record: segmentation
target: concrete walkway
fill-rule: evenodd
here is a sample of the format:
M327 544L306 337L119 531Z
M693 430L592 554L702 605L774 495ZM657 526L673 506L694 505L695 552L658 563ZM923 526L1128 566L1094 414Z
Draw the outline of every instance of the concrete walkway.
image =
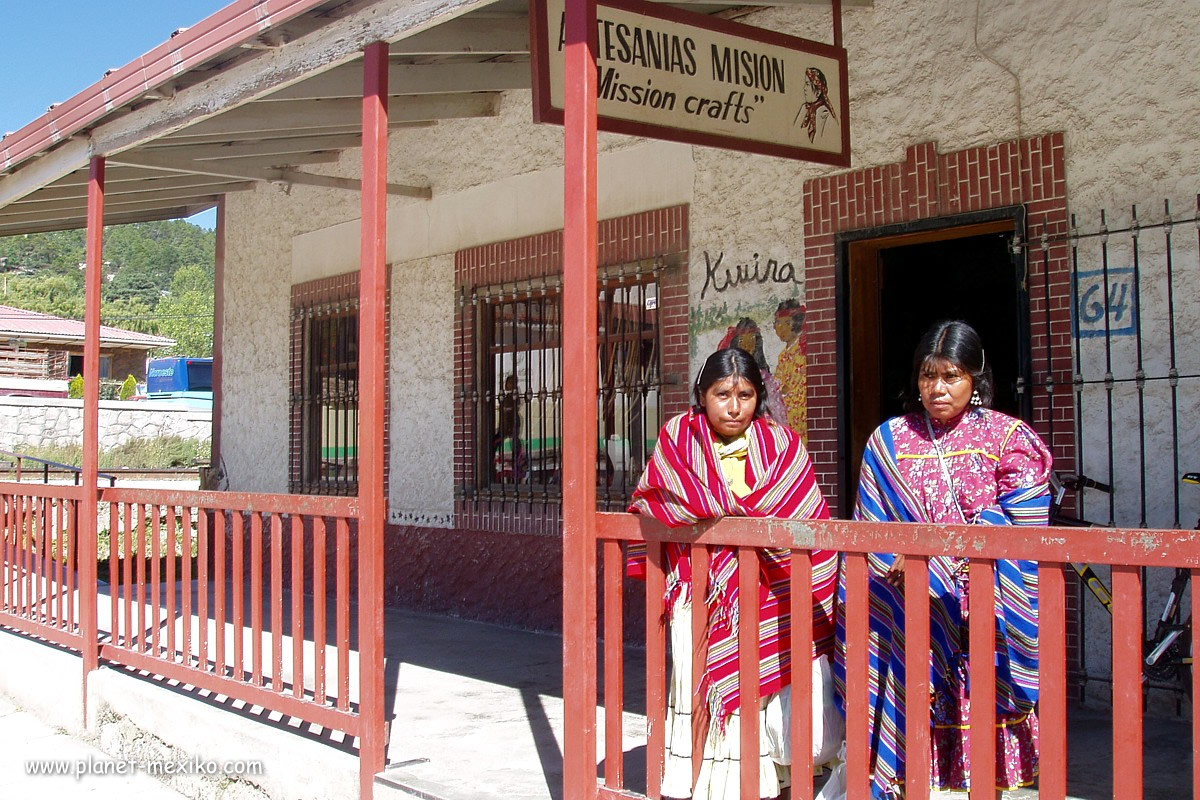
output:
M30 798L51 797L63 800L113 800L133 797L148 800L171 800L187 796L169 788L149 775L141 763L114 759L94 745L50 727L33 714L16 706L10 698L0 695L0 798Z
M90 718L86 727L80 718L79 655L8 631L0 631L0 692L12 700L0 706L0 797L23 796L105 797L199 797L226 800L257 798L336 800L358 796L358 762L351 746L330 732L306 728L221 697L148 678L114 666L104 666L89 680ZM561 638L441 617L391 611L387 612L386 686L393 703L388 768L376 778L375 797L438 800L562 800ZM1099 704L1072 708L1069 730L1069 793L1080 800L1111 798L1112 749L1110 716ZM173 776L165 779L170 790L146 775L129 776L135 787L114 775L93 775L80 779L25 776L23 764L29 758L86 758L89 754L99 759L120 758L159 762L196 760L241 766L242 772L218 776ZM1162 716L1146 719L1146 798L1172 800L1190 797L1192 752L1189 717ZM640 651L629 651L626 677L625 762L628 788L644 789L643 668ZM1005 793L1006 800L1038 797L1036 790ZM246 774L251 762L261 765L261 774Z

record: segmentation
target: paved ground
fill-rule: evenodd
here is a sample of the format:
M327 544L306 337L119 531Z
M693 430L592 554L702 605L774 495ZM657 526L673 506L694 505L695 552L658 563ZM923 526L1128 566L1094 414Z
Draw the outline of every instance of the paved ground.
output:
M0 695L0 798L34 798L51 797L63 800L99 800L111 798L144 798L148 800L169 800L186 796L167 787L146 773L140 764L133 764L112 758L97 747L63 731L51 728L34 715L17 707L10 698ZM43 769L56 774L36 774Z
M0 693L14 699L0 704L0 797L42 796L104 798L161 797L331 799L356 795L357 761L349 747L327 732L301 729L285 720L183 687L154 682L114 667L103 667L89 682L93 720L86 731L78 718L78 655L0 630ZM433 800L562 800L561 638L446 618L388 611L386 685L393 702L388 767L377 781L376 798L422 797ZM23 766L29 758L109 759L108 753L160 759L255 759L263 762L265 775L243 781L201 783L173 780L171 792L147 776L90 775L84 778L27 776ZM1072 706L1068 732L1070 797L1099 800L1111 797L1112 752L1110 715L1102 705ZM1145 724L1145 797L1151 800L1190 798L1192 749L1188 709L1183 716L1147 716ZM644 788L645 750L640 650L630 652L626 675L625 762L628 789ZM1036 790L1006 793L1006 800L1038 797Z

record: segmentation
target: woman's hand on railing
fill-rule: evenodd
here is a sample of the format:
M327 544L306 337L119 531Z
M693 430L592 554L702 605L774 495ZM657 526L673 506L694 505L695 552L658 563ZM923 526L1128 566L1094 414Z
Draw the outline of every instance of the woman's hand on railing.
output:
M887 572L884 577L889 584L898 589L903 589L904 581L904 576L905 554L896 554L891 567Z

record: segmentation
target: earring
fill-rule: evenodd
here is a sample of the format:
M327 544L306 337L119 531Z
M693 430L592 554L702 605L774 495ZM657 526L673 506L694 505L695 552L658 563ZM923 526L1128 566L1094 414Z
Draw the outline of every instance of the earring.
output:
M971 397L970 401L970 405L978 407L983 405L983 402L978 390L974 390Z

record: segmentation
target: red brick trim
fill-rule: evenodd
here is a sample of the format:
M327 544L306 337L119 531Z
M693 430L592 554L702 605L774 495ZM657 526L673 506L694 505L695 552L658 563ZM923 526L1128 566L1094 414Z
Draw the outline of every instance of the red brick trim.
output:
M561 274L562 268L562 230L461 250L455 254L455 286L459 301L455 314L455 392L454 469L456 488L456 528L558 535L560 528L559 508L553 505L540 512L540 500L530 509L529 502L477 502L464 498L464 476L473 476L476 472L474 394L476 390L474 369L476 344L471 294L476 288ZM659 285L659 312L661 343L660 366L664 379L662 398L664 415L682 412L688 406L688 230L689 206L685 204L601 221L598 226L598 264L600 268L662 256L671 266L662 273Z
M359 271L309 281L293 285L291 295L289 378L290 397L295 398L303 391L303 343L304 323L301 311L306 308L336 302L352 302L356 311L359 294ZM303 439L303 421L297 403L289 404L289 488L299 485L302 477ZM384 461L385 494L389 484L390 470L390 397L388 388L390 384L390 347L385 357ZM384 328L385 341L390 343L391 306L391 272L389 264L387 277L388 287L385 301Z
M948 153L938 153L934 141L908 147L903 162L809 180L804 183L805 254L809 364L808 400L810 411L809 446L822 488L827 486L831 507L838 507L838 366L836 357L835 234L850 231L1022 204L1026 210L1025 241L1064 234L1068 225L1063 134L1055 133ZM1050 416L1050 397L1042 387L1048 375L1054 377L1055 463L1069 472L1074 464L1074 406L1069 397L1072 366L1069 245L1065 241L1049 245L1046 255L1050 278L1050 297L1044 296L1043 251L1033 247L1028 252L1032 369L1037 387L1033 393L1034 427L1045 434ZM1047 302L1049 306L1049 331L1046 322Z
M1053 133L948 153L938 153L934 141L908 147L903 162L809 180L803 189L809 348L809 446L822 488L827 489L831 507L838 508L838 381L836 352L835 235L839 233L1022 204L1026 212L1025 242L1036 243L1043 237L1062 237L1068 230L1063 133ZM1033 426L1045 439L1053 416L1055 465L1059 471L1075 471L1075 409L1072 392L1073 365L1070 244L1065 240L1026 250L1029 285L1029 313L1033 379ZM1079 664L1079 627L1070 624L1067 639L1069 662ZM1079 597L1068 585L1067 618L1077 620Z

